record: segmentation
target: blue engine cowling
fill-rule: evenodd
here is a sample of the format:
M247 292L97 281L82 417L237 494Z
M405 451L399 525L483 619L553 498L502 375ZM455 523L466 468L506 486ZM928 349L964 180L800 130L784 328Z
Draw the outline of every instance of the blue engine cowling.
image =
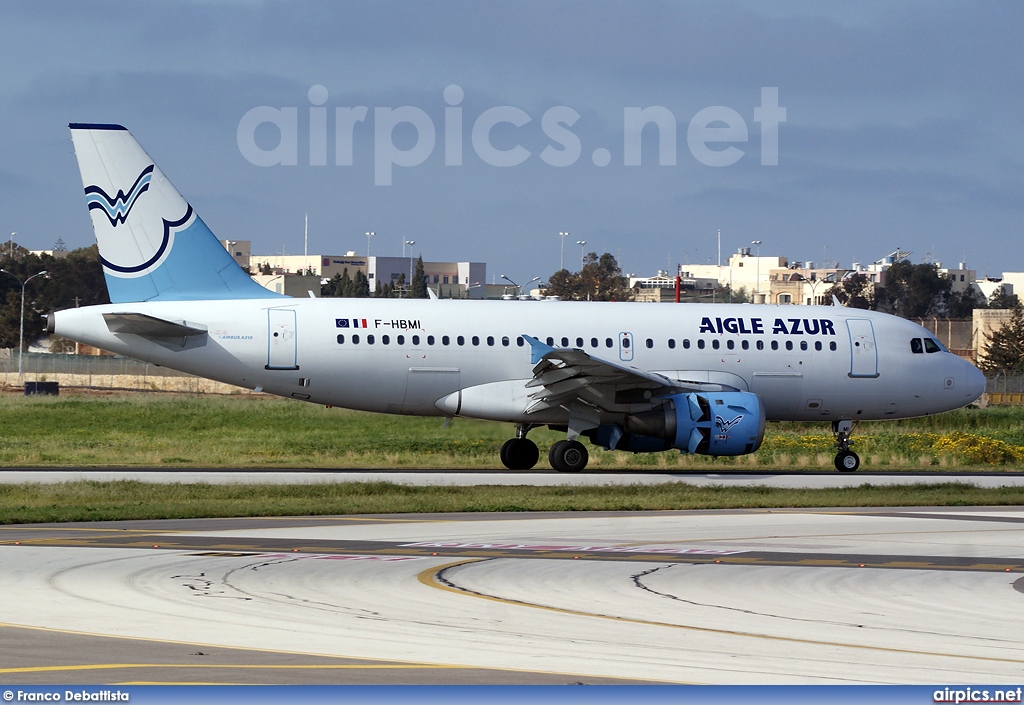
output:
M664 397L664 404L656 410L626 417L624 424L604 424L591 432L590 437L595 444L611 449L639 452L655 452L675 448L685 453L718 456L733 456L756 452L763 440L766 420L764 408L756 394L748 392L694 392Z

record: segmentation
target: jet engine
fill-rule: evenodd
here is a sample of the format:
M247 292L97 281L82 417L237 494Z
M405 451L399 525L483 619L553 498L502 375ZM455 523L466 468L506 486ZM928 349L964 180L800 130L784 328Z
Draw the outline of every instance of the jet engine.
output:
M754 452L762 445L765 429L765 409L757 395L749 392L696 392L670 395L663 398L664 403L655 410L626 416L623 424L603 424L589 434L593 443L610 449L638 452L656 452L675 448L685 453L718 456L736 456Z

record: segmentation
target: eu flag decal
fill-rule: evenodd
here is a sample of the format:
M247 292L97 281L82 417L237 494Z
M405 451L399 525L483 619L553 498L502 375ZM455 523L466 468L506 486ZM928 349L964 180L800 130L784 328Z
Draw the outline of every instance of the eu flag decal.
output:
M336 327L341 328L350 328L350 323L349 319L336 319Z

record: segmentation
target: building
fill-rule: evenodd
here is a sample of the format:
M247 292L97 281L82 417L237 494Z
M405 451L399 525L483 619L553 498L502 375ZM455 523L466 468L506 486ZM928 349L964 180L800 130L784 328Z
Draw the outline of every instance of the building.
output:
M485 298L486 264L477 262L439 262L423 261L423 267L427 285L440 298L468 298L481 299ZM371 256L369 260L369 270L367 274L372 292L378 284L396 284L403 275L407 287L411 282L411 278L415 271L417 257L381 257Z
M629 287L635 291L635 301L646 302L675 302L676 278L664 270L660 270L655 277L630 277L628 281ZM680 300L690 301L699 300L711 300L714 296L718 281L711 278L695 278L688 272L680 271Z

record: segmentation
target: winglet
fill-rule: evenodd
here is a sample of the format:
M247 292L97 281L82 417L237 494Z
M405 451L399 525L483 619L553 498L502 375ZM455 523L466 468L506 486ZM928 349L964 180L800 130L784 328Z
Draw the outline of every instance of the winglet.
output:
M545 355L555 350L554 348L529 335L522 334L522 337L531 345L531 364L536 364L540 362Z

